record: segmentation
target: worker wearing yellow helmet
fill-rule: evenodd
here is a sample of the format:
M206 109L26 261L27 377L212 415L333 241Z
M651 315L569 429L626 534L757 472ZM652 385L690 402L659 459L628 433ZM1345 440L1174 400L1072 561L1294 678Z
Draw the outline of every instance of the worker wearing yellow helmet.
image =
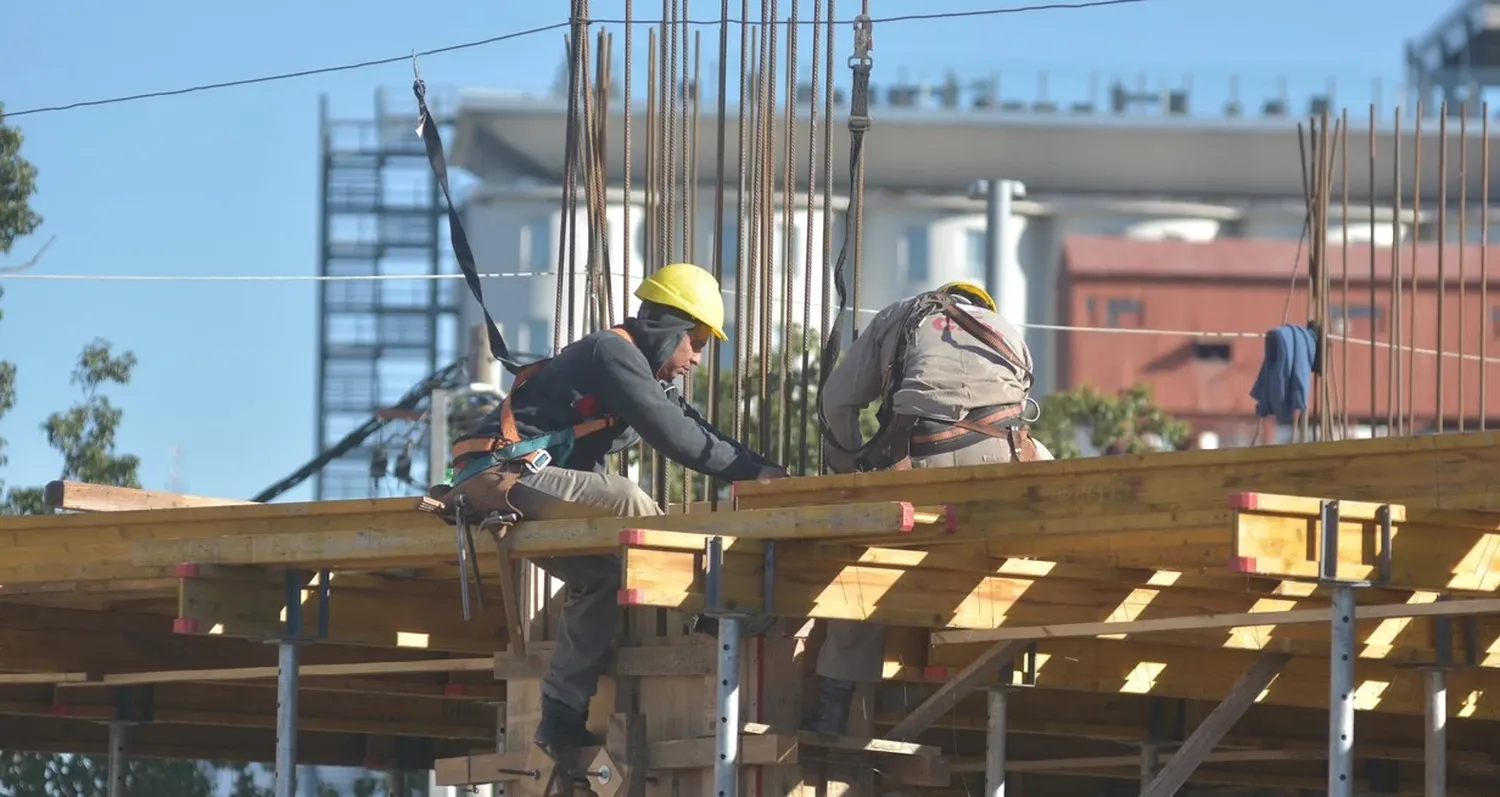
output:
M634 293L642 301L636 315L616 327L595 332L567 346L550 359L522 369L504 402L473 432L453 444L454 485L443 499L481 517L507 510L525 519L660 515L663 511L633 480L605 471L606 456L642 441L684 467L728 482L783 477L785 470L711 426L687 403L672 382L691 373L711 338L725 340L723 298L716 278L698 266L679 262L650 273ZM617 555L581 555L532 560L569 587L549 668L541 683L542 707L534 742L549 750L582 748L602 743L585 726L590 702L609 659L619 614L620 561Z
M834 472L962 466L1053 458L1043 445L1029 437L1025 415L1033 379L1031 354L1020 331L998 313L995 301L982 286L960 280L889 305L874 316L832 370L820 395L820 419L823 425L825 461ZM816 665L821 690L808 729L828 733L844 733L856 684L881 680L886 627L879 623L831 620ZM859 411L878 399L880 428L868 442L861 439Z

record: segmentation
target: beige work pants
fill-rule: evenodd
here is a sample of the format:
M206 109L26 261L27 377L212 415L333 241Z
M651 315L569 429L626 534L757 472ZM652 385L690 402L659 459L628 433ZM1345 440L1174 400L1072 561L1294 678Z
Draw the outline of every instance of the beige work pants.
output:
M826 635L818 656L816 667L817 674L828 678L865 683L881 681L887 628L884 623L843 620L824 620ZM913 468L918 469L991 464L1011 461L1010 445L1005 439L988 438L954 452L912 459ZM1036 442L1038 459L1053 459L1052 455L1041 442Z
M618 592L621 582L621 563L619 555L584 555L532 559L539 568L566 583L566 600L561 611L556 644L541 687L543 694L585 713L601 676L607 668L619 617ZM543 520L600 517L652 516L662 514L657 504L636 483L622 476L550 467L522 477L510 492L510 501L526 520ZM504 508L498 497L499 475L488 470L464 482L455 490L464 494L475 512L486 513Z

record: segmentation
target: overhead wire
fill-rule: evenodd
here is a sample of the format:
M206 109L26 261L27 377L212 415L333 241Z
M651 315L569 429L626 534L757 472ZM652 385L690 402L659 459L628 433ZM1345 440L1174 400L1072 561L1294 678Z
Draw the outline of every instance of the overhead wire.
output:
M247 86L409 62L413 59L476 48L570 27L575 23L572 19L480 39L387 57L314 68L282 72L250 78L193 85L181 88L143 92L106 98L45 105L0 113L0 120L23 117ZM1149 0L1078 0L1078 2L1061 2L972 10L899 15L873 18L872 23L885 23L958 19L1053 10L1077 10L1144 3ZM825 26L852 25L855 20L768 20L762 23L730 18L726 19L677 20L675 24L697 26L763 24ZM641 19L585 18L583 24L652 25L664 24L664 20Z

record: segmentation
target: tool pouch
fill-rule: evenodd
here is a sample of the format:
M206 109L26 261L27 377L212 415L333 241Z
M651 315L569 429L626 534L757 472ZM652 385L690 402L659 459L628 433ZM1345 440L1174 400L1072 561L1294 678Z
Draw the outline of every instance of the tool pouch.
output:
M481 472L463 481L456 488L441 484L430 487L427 495L419 499L417 510L436 515L449 525L457 525L457 499L462 498L467 513L472 513L471 522L498 513L507 513L514 523L524 518L510 501L510 493L522 475L506 465L501 465Z

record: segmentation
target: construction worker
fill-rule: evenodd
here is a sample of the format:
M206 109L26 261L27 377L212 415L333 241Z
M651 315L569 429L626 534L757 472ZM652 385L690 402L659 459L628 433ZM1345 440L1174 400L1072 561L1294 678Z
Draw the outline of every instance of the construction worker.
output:
M618 326L582 337L548 360L524 368L499 408L453 446L455 486L444 498L451 505L460 497L465 512L482 516L508 510L527 520L662 514L656 502L631 479L605 471L605 457L641 441L687 468L728 482L785 477L786 471L710 426L683 398L671 382L692 372L712 336L724 341L724 306L719 284L710 273L694 265L678 262L651 273L634 293L642 301L637 315ZM542 707L534 742L548 750L588 747L602 742L585 728L590 702L608 662L619 614L620 558L616 555L583 555L535 559L540 568L566 583L567 591L549 667L541 685Z
M954 282L892 304L875 315L832 370L820 394L820 413L825 435L825 460L833 472L945 467L1054 458L1042 444L1030 438L1024 416L1033 379L1031 354L1021 333L998 313L995 302L982 287L968 282ZM828 733L845 733L856 684L881 681L886 631L883 623L829 620L816 665L820 686L819 702L808 729ZM880 428L868 442L862 440L858 415L865 406L878 399Z

